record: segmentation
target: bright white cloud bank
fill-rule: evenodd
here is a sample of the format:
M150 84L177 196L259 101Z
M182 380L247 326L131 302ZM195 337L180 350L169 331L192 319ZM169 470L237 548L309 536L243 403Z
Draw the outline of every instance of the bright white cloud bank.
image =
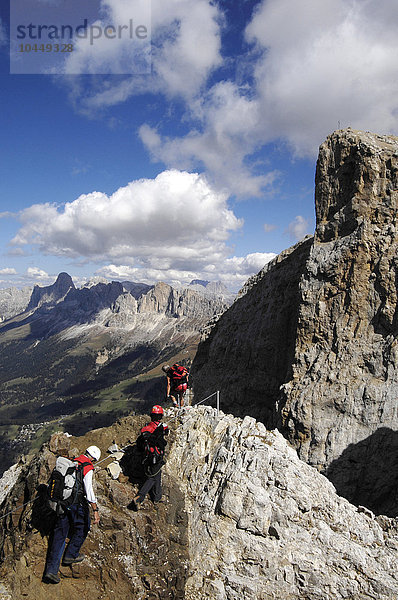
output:
M148 31L148 41L153 43L147 47L151 76L140 78L135 76L101 91L92 101L93 105L118 103L124 100L130 95L144 91L162 90L169 95L180 95L189 98L198 92L212 70L221 63L220 49L219 12L216 6L206 0L127 0L102 0L104 18L95 22L95 26L104 29L106 24L113 23L117 27L133 20L134 24L144 24ZM123 36L110 39L103 36L93 42L88 39L74 39L75 50L66 58L64 74L92 73L96 74L125 73L123 66L127 60L135 60L134 54L143 44Z
M74 80L72 97L82 111L88 112L120 103L142 92L162 93L167 100L180 99L185 103L187 133L179 138L163 134L162 127L143 122L139 133L144 144L153 157L170 168L204 170L212 182L229 193L244 196L262 195L278 174L263 167L258 173L251 161L254 152L274 141L286 143L296 155L315 157L319 145L329 133L341 126L387 133L398 133L398 3L394 0L266 0L259 3L243 34L248 45L245 56L222 59L221 32L229 26L221 7L209 0L152 0L152 76L120 78L99 83L93 80L93 88L82 87ZM90 61L101 60L117 64L117 53L124 54L123 44L114 43L97 53L86 43L67 61L81 61L80 68L84 73ZM103 0L108 13L122 23L130 14L129 3L124 0ZM217 68L227 64L229 69L217 77ZM243 72L247 75L240 85L238 73ZM215 82L209 84L211 74Z
M16 275L17 273L15 269L13 268L1 268L0 271L0 275Z
M162 136L161 131L145 125L139 130L142 140L154 157L170 166L201 164L217 183L240 195L258 195L273 181L274 173L254 174L247 159L257 149L276 140L285 141L295 154L315 156L318 146L330 132L342 126L388 133L398 133L398 3L394 0L295 0L265 0L259 6L246 30L246 40L256 50L250 63L254 80L252 86L240 86L231 81L219 82L188 107L197 124L186 136L176 139Z
M61 256L82 257L96 261L112 263L98 271L108 277L132 279L143 281L165 280L187 282L194 278L220 279L237 287L251 274L261 268L274 254L253 254L243 258L229 258L232 250L226 245L230 234L240 228L242 223L227 206L225 195L213 190L202 175L172 170L161 173L154 179L145 179L134 181L119 189L111 196L98 192L80 196L77 200L60 207L50 203L34 205L21 212L20 217L22 225L12 243L18 246L34 243L43 253Z

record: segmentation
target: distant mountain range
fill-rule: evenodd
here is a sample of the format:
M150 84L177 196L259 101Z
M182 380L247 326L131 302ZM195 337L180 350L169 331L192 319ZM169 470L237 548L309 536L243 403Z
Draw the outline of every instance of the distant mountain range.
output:
M57 302L65 297L70 289L76 289L72 279L67 273L60 273L55 283L49 286L28 286L21 288L15 287L0 289L0 323L21 313L46 303ZM234 300L235 294L231 293L226 286L219 281L213 282L195 279L187 286L182 285L174 288L181 291L185 289L193 290L209 298L222 300L225 304L230 305ZM127 281L121 281L123 290L129 292L134 298L138 299L156 286L150 285L143 283ZM109 281L101 277L93 277L79 289L90 289L100 284L110 285Z
M162 362L181 361L188 365L195 354L201 331L208 321L214 320L228 308L222 297L225 292L222 287L198 284L178 289L161 282L151 286L142 283L95 280L78 289L68 273L60 273L53 284L45 287L35 286L29 293L14 289L1 291L2 320L0 324L0 472L2 460L1 451L3 447L3 463L10 458L10 436L19 434L11 428L28 424L47 423L60 418L68 418L68 429L81 428L84 420L87 428L108 424L110 419L132 411L143 411L151 402L162 403L165 399L165 380L161 368Z

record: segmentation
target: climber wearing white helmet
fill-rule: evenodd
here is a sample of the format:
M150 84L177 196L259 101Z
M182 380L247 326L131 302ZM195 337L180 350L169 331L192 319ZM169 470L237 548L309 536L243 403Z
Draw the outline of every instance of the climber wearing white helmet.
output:
M89 506L93 510L93 523L98 524L100 519L98 510L97 501L93 488L93 474L94 470L93 461L98 461L101 456L101 450L95 445L87 447L85 453L72 460L75 464L76 473L73 491L73 502L64 508L64 512L57 517L50 541L50 550L48 554L45 573L43 578L45 582L55 584L61 582L58 573L61 560L63 565L68 566L81 562L86 556L79 553L80 549L84 542L90 529L90 521ZM69 542L64 553L66 537L69 537Z

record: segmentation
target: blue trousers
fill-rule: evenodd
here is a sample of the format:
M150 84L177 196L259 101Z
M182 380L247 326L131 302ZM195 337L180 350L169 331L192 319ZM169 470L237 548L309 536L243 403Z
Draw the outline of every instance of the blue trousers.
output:
M78 504L70 506L66 511L65 514L58 517L50 538L50 548L47 558L46 573L52 573L57 574L64 551L67 537L69 537L69 542L65 552L64 558L76 558L82 545L86 538L90 529L90 519L88 506Z

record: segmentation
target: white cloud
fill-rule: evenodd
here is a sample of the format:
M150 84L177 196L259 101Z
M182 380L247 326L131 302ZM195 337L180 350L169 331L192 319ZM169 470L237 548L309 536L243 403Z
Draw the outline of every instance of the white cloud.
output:
M139 131L141 139L154 158L163 162L170 167L180 164L182 168L193 168L199 163L211 177L217 186L239 196L259 196L265 188L271 186L278 174L274 171L259 175L255 175L245 162L246 156L259 147L259 138L254 133L261 119L258 103L243 96L235 85L230 82L221 82L214 86L206 97L192 107L197 118L202 120L202 131L194 130L184 137L174 138L163 137L154 129L144 124Z
M242 223L227 206L227 196L212 189L203 175L172 170L160 173L155 179L144 179L133 181L110 196L99 192L84 195L61 207L48 203L34 205L22 211L19 217L22 225L11 243L19 247L31 244L46 254L74 257L82 257L100 262L105 261L140 269L158 270L173 277L175 273L184 278L189 273L196 274L210 264L215 264L221 271L224 260L232 253L227 244L230 233L240 228Z
M17 273L17 271L13 268L1 268L0 271L0 275L16 275Z
M151 284L158 281L168 281L171 285L183 283L188 284L192 279L220 280L233 291L237 291L250 276L256 273L268 262L277 255L273 253L254 253L243 257L234 257L219 261L216 256L214 261L202 266L196 270L188 270L147 268L140 268L123 265L108 264L97 271L97 274L110 279L139 281L145 283Z
M20 213L21 226L12 242L18 246L31 245L38 248L42 253L94 261L105 266L99 267L97 274L112 279L130 279L151 283L162 280L172 283L182 282L187 283L193 279L219 280L237 290L248 277L259 270L275 255L271 253L254 253L244 257L231 256L233 251L228 245L228 239L231 233L239 229L243 223L227 206L227 196L214 190L203 175L172 170L160 173L155 179L144 179L133 181L110 196L97 192L81 196L74 201L59 207L49 203L33 205ZM47 273L36 267L28 269L29 278L48 279Z
M210 72L221 63L220 49L219 10L208 0L154 0L150 3L146 0L103 0L102 5L104 16L94 24L103 28L106 24L114 23L116 27L129 22L133 16L134 27L139 23L148 28L148 42L152 41L152 45L125 38L107 39L103 36L91 44L89 39L74 40L74 52L67 56L64 74L93 73L128 73L126 65L137 61L136 51L144 51L146 68L136 70L138 74L143 73L143 78L135 75L121 81L102 83L102 89L94 89L84 98L79 98L87 110L100 106L115 104L125 100L132 95L146 91L161 91L169 96L181 95L186 98L190 98L198 92L207 79ZM80 95L81 89L75 87L74 94Z
M398 79L398 63L394 58L398 53L398 38L397 34L398 6L395 0L369 0L363 3L352 0L323 0L321 6L318 0L267 0L261 4L246 32L248 40L256 43L265 52L255 67L257 97L264 118L260 126L265 139L285 138L298 154L314 154L320 142L339 125L388 133L398 131L397 107Z
M263 227L265 232L268 233L275 230L277 227L276 225L272 224L264 223Z
M263 171L259 176L249 163L252 153L269 143L277 141L286 142L296 155L316 155L318 146L330 132L341 126L398 134L398 62L394 59L398 54L398 5L395 0L370 0L363 2L350 0L296 0L265 0L259 6L246 30L246 40L257 49L252 55L253 85L239 86L234 82L226 81L215 84L206 95L189 105L190 116L195 120L195 128L179 139L162 136L160 131L144 125L140 130L141 139L154 158L172 167L195 168L198 163L209 173L217 184L238 195L261 195L278 174Z
M310 233L310 222L300 215L297 215L293 221L289 224L286 231L293 240L297 241L302 239L305 235Z
M129 183L126 187L120 188L111 196L98 192L80 196L77 200L66 204L61 208L49 203L34 205L22 211L20 215L22 226L12 241L15 245L36 244L44 253L74 257L81 256L97 259L108 257L133 263L137 260L150 264L154 261L163 263L162 268L169 268L171 262L179 265L200 263L210 255L224 257L227 251L225 244L230 232L239 228L242 224L227 207L225 195L214 191L203 176L173 170L161 173L153 180L143 179Z
M91 19L87 22L85 30L81 26L76 30L73 40L73 52L67 53L61 69L62 74L69 75L92 74L96 75L135 74L150 74L151 70L150 54L151 28L151 2L145 0L101 0L100 10L95 20ZM54 74L60 74L59 66L54 70Z
M41 269L37 267L29 267L26 272L26 278L29 279L33 280L37 280L41 282L44 282L49 280L52 279L48 273Z

